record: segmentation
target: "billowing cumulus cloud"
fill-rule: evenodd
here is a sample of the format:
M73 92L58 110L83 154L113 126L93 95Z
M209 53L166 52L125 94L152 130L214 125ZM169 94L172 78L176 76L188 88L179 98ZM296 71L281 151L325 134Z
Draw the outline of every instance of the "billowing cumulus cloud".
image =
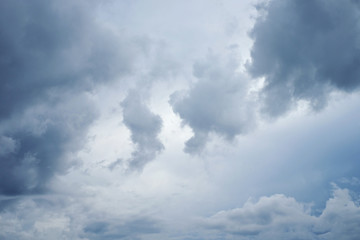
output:
M251 53L251 62L248 69L253 77L265 77L265 87L263 91L263 109L266 114L274 117L282 114L294 107L299 100L309 101L311 107L316 110L324 107L327 103L328 94L333 90L349 92L356 90L360 84L360 71L359 67L360 59L360 41L359 34L360 24L358 20L360 9L358 1L346 0L347 1L325 0L304 1L298 0L285 1L279 0L268 1L263 15L257 21L250 35L254 41Z
M234 236L237 239L305 239L324 239L328 240L342 239L353 240L357 239L360 233L360 208L356 200L352 199L348 189L342 189L335 187L332 198L327 201L325 208L320 216L315 216L311 214L311 206L298 202L293 198L278 194L267 197L262 197L256 202L250 200L245 203L243 207L219 212L211 217L204 220L204 226L225 239L233 239Z
M158 134L161 132L162 122L161 117L153 113L152 113L141 97L138 93L134 91L130 91L126 98L125 98L121 104L123 108L123 122L128 128L131 132L131 138L132 142L136 145L136 150L133 152L131 157L128 161L129 166L128 166L130 170L141 170L145 165L147 163L155 158L156 156L164 147L158 138Z
M173 108L174 112L180 116L184 124L190 125L195 135L185 143L185 152L192 153L198 153L203 150L210 134L215 133L229 140L233 139L238 134L246 133L254 124L254 103L248 91L247 78L242 74L237 72L238 62L231 58L227 61L225 61L216 55L209 53L206 59L195 63L193 67L193 74L197 81L188 91L182 92L175 92L171 97L170 102Z
M126 50L122 45L122 40L96 22L96 3L89 1L48 1L38 0L32 1L17 0L13 1L0 1L0 139L1 144L0 157L0 194L12 195L42 192L54 174L63 172L70 166L69 162L70 158L67 154L77 150L85 140L86 131L96 116L96 111L92 107L90 92L96 84L108 81L114 77L130 71L130 50Z

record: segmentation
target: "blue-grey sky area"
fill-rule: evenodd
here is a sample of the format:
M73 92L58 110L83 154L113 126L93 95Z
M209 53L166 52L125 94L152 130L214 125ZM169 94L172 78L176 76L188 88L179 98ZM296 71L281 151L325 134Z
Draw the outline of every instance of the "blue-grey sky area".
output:
M193 1L139 0L132 1L54 0L2 0L0 4L0 240L38 240L59 239L90 240L104 239L143 240L167 239L174 240L296 240L359 240L360 234L360 2L356 0L197 0Z

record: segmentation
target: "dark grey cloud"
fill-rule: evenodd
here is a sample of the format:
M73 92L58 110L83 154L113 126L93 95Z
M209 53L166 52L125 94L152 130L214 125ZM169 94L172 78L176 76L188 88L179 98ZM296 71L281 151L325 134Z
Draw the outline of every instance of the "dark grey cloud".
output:
M138 92L131 90L121 104L123 111L123 122L131 132L131 139L134 144L136 144L136 150L133 152L131 157L128 161L129 166L128 166L130 170L141 170L145 165L147 163L155 158L157 154L161 152L164 147L158 138L158 134L160 133L162 125L162 119L157 115L151 112L147 105L146 105Z
M342 239L353 240L357 239L360 233L359 229L360 223L360 208L356 201L350 197L350 193L348 189L341 189L335 186L332 197L327 201L326 206L321 215L317 217L312 215L310 205L299 203L293 198L278 194L267 197L262 197L256 202L250 200L245 203L243 207L219 212L211 217L204 220L204 226L213 233L213 240L217 238L215 236L221 236L225 239L233 239L234 236L237 239L288 239L324 239L328 240Z
M251 62L247 68L253 77L264 77L266 85L262 93L263 97L263 110L267 115L275 117L280 115L294 107L299 100L306 100L314 110L322 109L327 103L327 98L330 92L334 90L349 92L357 90L360 84L360 40L359 36L360 24L358 17L360 12L359 2L351 0L342 1L330 0L292 0L288 1L272 0L265 6L258 6L265 12L256 22L250 34L254 41L251 53Z
M75 3L68 1L46 1L38 0L31 2L20 0L1 2L1 34L0 43L1 59L0 64L1 82L0 117L5 117L17 111L21 111L25 107L30 104L41 101L43 96L49 89L62 88L71 86L71 88L80 87L90 87L92 81L106 80L117 68L128 70L128 56L123 53L119 54L121 50L115 43L115 37L96 25L93 18L95 5L91 2L79 1Z
M192 153L200 153L205 146L210 133L215 133L229 140L233 139L236 135L246 133L254 124L254 105L248 94L247 78L236 70L239 65L238 62L231 58L226 61L222 60L219 56L209 53L206 59L195 63L193 67L193 75L197 80L189 90L184 92L176 92L171 95L170 102L174 112L180 116L184 124L190 125L195 135L185 143L185 152Z
M69 154L77 150L85 142L87 129L96 116L96 112L91 107L91 102L85 97L81 97L67 96L62 91L62 97L66 96L68 99L51 105L46 104L36 109L28 108L28 112L20 115L21 120L16 116L10 119L11 123L10 127L3 132L7 137L3 137L15 146L11 150L1 156L0 180L0 193L8 195L13 195L35 193L41 193L46 189L52 177L55 173L65 173L66 170L75 163L71 159Z
M125 41L95 22L97 4L92 1L48 1L40 0L30 1L20 0L8 1L0 1L0 139L0 194L11 195L43 192L54 174L63 172L72 165L64 158L68 154L77 150L84 142L87 130L97 115L88 96L95 85L109 80L116 76L129 72L131 68L130 46L125 47Z

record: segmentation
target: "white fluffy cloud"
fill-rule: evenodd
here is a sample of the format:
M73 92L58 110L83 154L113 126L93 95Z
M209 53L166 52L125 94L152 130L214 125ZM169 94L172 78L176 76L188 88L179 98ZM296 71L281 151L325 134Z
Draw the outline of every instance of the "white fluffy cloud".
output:
M352 199L348 189L341 189L335 186L332 197L326 202L326 206L319 217L311 214L311 205L298 202L293 198L281 194L277 194L267 197L262 197L257 201L249 200L240 208L222 211L204 220L204 226L217 236L212 239L220 237L224 239L275 239L339 239L356 240L360 234L359 226L360 218L360 207L357 201Z

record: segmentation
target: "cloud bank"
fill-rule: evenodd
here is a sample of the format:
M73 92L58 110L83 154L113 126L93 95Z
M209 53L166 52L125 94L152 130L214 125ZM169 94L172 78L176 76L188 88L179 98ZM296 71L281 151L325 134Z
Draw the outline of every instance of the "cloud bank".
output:
M245 203L243 207L219 212L211 217L204 220L205 227L223 239L275 239L324 239L328 240L337 239L356 240L360 234L360 208L357 201L352 199L348 189L341 189L335 186L332 197L326 203L326 207L318 217L311 214L311 205L309 205L297 202L294 198L285 196L281 194L276 194L269 197L261 197L256 203L250 200ZM211 239L218 239L214 237Z
M332 197L327 200L326 205L320 215L316 216L312 214L311 204L302 203L291 197L280 194L260 197L258 201L248 200L242 207L221 211L207 218L199 220L189 219L192 223L189 228L176 231L176 234L169 234L168 227L162 220L150 217L146 213L122 217L118 216L114 208L109 212L99 211L94 205L84 201L74 201L69 198L35 197L21 200L17 205L9 207L1 213L0 221L2 228L0 238L25 240L30 239L68 238L75 239L189 239L267 239L271 240L286 239L292 240L299 239L334 240L338 239L351 240L357 240L360 233L360 207L358 203L359 196L345 188L340 188L335 185L333 191Z

